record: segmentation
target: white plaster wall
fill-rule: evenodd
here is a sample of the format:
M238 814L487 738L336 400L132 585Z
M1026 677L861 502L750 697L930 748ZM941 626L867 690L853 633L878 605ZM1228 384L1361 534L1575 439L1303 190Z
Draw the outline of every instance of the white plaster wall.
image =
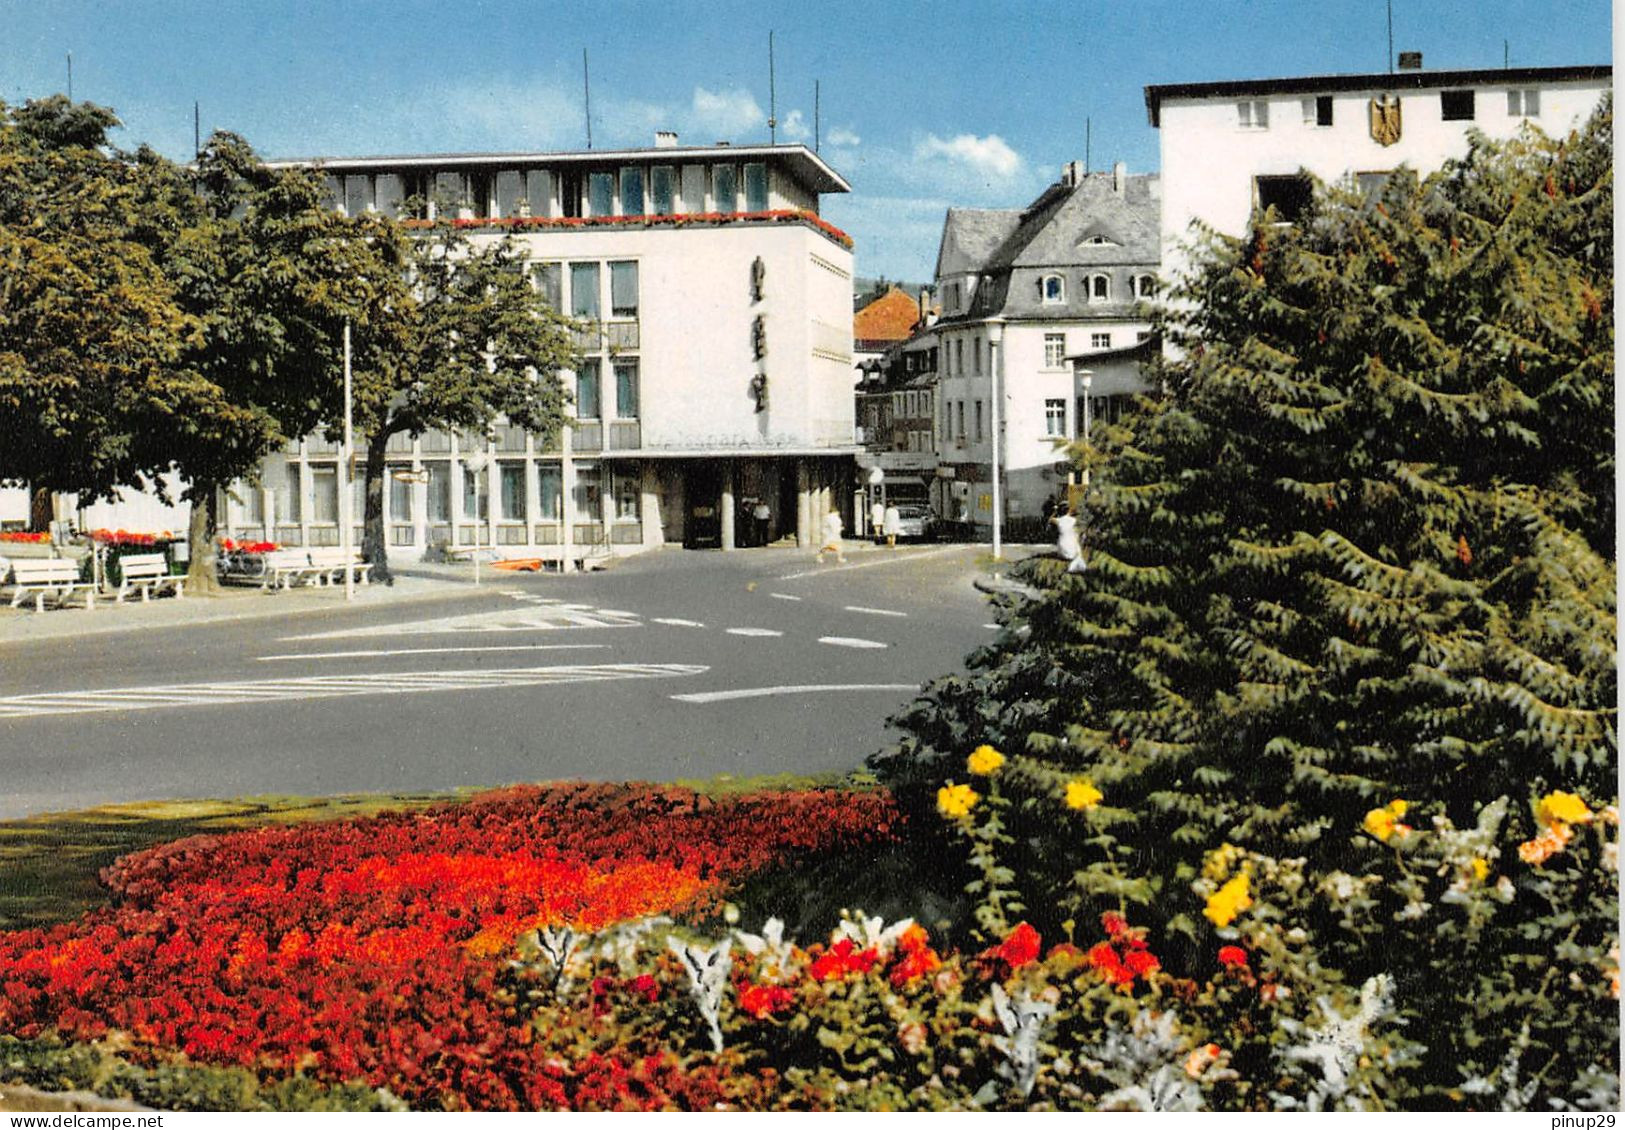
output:
M1369 102L1384 92L1376 88L1333 94L1333 125L1324 128L1304 121L1300 94L1270 96L1268 129L1243 129L1238 123L1237 98L1163 101L1160 114L1164 265L1184 261L1175 249L1187 238L1191 221L1199 219L1225 233L1243 233L1252 208L1254 176L1309 171L1328 183L1350 173L1384 171L1405 165L1425 175L1468 149L1467 134L1473 127L1493 137L1510 137L1526 120L1550 135L1560 135L1581 124L1598 104L1607 84L1588 80L1540 86L1540 116L1526 119L1507 114L1507 89L1531 89L1525 85L1476 87L1474 121L1442 121L1439 88L1397 91L1402 117L1401 140L1384 148L1370 137Z
M521 236L535 262L636 260L639 264L640 406L643 446L671 448L845 445L852 441L851 312L851 252L800 224L527 232ZM758 364L751 356L752 321L759 312L767 317L769 412L758 414L748 388ZM840 328L841 351L833 358L813 355L818 324ZM760 255L765 266L764 301L751 303L751 264ZM611 374L605 372L603 392L607 404L613 393ZM813 264L814 255L835 270Z

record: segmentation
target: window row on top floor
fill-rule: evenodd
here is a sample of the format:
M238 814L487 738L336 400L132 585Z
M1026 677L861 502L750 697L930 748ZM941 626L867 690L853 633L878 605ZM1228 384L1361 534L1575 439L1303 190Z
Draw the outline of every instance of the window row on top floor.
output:
M1081 274L1078 281L1083 290L1083 300L1090 303L1111 301L1113 288L1112 275L1102 272ZM1045 305L1061 304L1067 301L1065 276L1059 272L1043 275L1037 282L1039 300ZM1135 273L1128 278L1129 297L1133 299L1149 299L1154 295L1156 287L1155 276L1149 273Z
M1438 91L1440 118L1444 121L1471 121L1477 118L1477 91L1473 89L1454 89ZM1334 99L1332 95L1303 96L1299 100L1302 124L1314 128L1324 128L1334 125ZM1531 118L1540 116L1540 90L1536 88L1511 88L1505 90L1506 116L1510 118ZM1270 128L1270 101L1265 99L1243 99L1236 102L1237 126L1245 130L1266 130Z
M761 212L771 207L767 164L749 161L742 166L730 163L703 165L628 165L613 169L579 171L541 169L519 170L332 174L327 177L331 199L349 215L374 210L395 218L421 218L446 208L462 219L534 217L555 218ZM409 212L408 201L420 202Z

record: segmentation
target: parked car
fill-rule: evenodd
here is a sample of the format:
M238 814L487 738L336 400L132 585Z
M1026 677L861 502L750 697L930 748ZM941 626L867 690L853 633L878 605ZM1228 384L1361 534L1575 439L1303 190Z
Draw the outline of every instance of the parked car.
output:
M924 540L934 536L935 517L927 506L909 503L897 505L900 522L899 539L909 539Z

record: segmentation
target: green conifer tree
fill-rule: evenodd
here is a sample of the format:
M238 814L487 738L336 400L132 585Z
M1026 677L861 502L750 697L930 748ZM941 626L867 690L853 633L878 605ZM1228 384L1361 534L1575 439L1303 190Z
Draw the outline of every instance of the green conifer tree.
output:
M1424 181L1396 174L1375 198L1321 188L1310 213L1291 226L1261 214L1242 239L1206 233L1163 327L1175 350L1156 374L1165 392L1077 456L1091 468L1088 574L1069 576L1052 560L1027 567L1042 596L1013 608L1002 640L974 658L971 675L940 681L906 717L902 753L881 762L904 789L959 774L965 752L984 740L1012 755L1002 777L1012 843L1005 859L1028 907L1055 907L1054 920L1126 906L1207 953L1210 927L1191 882L1220 843L1273 858L1304 858L1310 875L1378 875L1359 914L1324 899L1313 928L1332 977L1394 976L1410 1037L1428 1049L1416 1071L1418 1105L1571 1102L1584 1069L1617 1069L1617 1014L1607 988L1618 896L1595 837L1539 864L1517 851L1543 832L1538 799L1563 790L1599 813L1617 797L1613 418L1612 103L1579 134L1554 141L1531 131L1505 143L1474 136L1469 156ZM1498 902L1425 896L1430 879L1365 816L1399 799L1415 829L1491 827L1471 882L1508 881ZM1065 784L1086 777L1103 797L1094 809L1065 812Z

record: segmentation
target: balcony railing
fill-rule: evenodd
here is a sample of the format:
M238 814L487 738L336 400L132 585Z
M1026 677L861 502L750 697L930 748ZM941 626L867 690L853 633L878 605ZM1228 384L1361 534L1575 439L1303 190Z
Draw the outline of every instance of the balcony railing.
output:
M611 353L640 350L640 323L636 320L625 321L612 321L605 324L607 347Z
M610 449L618 451L636 450L641 447L641 423L637 420L615 420L610 423Z
M603 427L600 421L584 421L576 423L572 436L572 450L578 452L599 452L603 446Z

